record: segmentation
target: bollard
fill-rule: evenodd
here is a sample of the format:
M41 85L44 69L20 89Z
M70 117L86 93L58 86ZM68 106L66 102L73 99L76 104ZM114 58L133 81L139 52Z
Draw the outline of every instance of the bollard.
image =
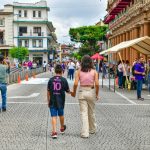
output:
M28 81L28 73L26 73L25 78L26 81Z
M18 81L19 85L21 83L21 79L19 74L18 76Z

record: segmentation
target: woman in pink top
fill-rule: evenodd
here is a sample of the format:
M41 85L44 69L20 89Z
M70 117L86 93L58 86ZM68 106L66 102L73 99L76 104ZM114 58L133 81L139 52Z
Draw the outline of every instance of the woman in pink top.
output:
M95 69L91 58L87 55L85 55L82 59L81 65L81 69L77 71L75 78L74 86L73 87L73 91L71 95L74 97L76 96L76 92L78 85L79 81L80 82L80 86L78 95L79 99L80 111L82 123L81 136L83 138L88 138L89 136L89 134L94 134L96 131L95 111L95 103L98 98L99 90L99 86L98 75Z

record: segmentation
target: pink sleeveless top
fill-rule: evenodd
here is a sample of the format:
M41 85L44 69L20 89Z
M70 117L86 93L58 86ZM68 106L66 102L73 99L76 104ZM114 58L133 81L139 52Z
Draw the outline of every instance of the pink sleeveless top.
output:
M92 85L93 86L94 85L95 75L95 70L91 69L91 71L89 72L84 72L80 71L79 75L80 83L81 87L83 84L84 86L87 85Z

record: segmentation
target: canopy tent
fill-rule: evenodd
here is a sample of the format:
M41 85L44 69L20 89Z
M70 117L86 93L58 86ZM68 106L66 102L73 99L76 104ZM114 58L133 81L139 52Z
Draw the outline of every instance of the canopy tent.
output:
M93 59L99 60L103 60L105 58L102 56L98 54L100 53L97 53L92 56L90 57Z
M146 36L144 37L138 38L133 40L122 42L119 44L108 49L101 52L100 51L100 55L111 53L115 53L118 52L123 49L131 47L131 48L135 49L144 54L149 55L150 55L150 37Z
M100 51L100 55L114 53L118 53L119 56L123 66L124 71L126 72L124 64L122 60L122 58L120 52L122 50L126 48L129 48L130 47L146 55L150 55L150 37L146 36L144 37L138 38L133 40L122 42L119 44L108 49L101 52ZM126 73L126 78L128 86L129 90L131 86L131 85L128 78L127 79L127 75ZM110 61L110 58L109 59Z

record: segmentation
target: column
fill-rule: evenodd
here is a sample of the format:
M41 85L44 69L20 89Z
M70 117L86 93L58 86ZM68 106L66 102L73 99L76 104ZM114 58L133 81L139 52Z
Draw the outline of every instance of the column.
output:
M142 23L140 33L140 37L143 37L144 35L144 25Z
M150 35L149 28L149 22L145 22L144 25L144 36L149 36Z
M138 38L138 27L135 27L134 30L134 38ZM138 51L136 50L134 50L134 55L133 59L135 60L135 58L138 58Z
M126 49L123 49L123 60L126 60ZM122 36L122 42L126 41L125 40L125 33L123 33Z

